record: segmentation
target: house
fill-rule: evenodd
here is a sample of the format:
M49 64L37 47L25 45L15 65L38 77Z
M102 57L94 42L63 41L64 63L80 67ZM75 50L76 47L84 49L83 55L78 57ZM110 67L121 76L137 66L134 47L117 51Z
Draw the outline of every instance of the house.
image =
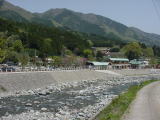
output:
M109 58L109 62L111 63L113 69L125 69L130 68L129 59L125 58Z
M109 53L110 49L111 48L105 47L92 47L93 52L96 54L98 51L105 55L107 55Z
M99 69L109 69L109 68L111 64L108 62L100 62L92 61L88 61L87 63L86 61L86 65L90 68Z
M125 57L124 53L120 52L108 52L107 54L108 58L109 56L113 58L121 57L121 58Z
M133 61L132 59L129 63L131 64L131 68L134 69L138 69L147 68L145 67L149 66L149 61L140 59L139 60L135 59Z
M139 62L140 60L143 64L144 65L146 66L144 67L149 66L149 63L150 59L139 59Z

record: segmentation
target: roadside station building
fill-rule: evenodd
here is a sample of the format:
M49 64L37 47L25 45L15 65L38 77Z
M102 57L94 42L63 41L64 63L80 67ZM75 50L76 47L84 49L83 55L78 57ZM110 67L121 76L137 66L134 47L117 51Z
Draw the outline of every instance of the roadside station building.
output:
M129 59L125 58L109 58L109 62L111 63L113 69L126 69L131 67L130 62L129 64Z
M86 61L86 65L90 68L97 69L108 69L112 66L109 65L112 65L108 62L98 62L92 61L88 61L87 63Z
M130 61L131 67L133 69L138 69L147 68L145 67L149 66L149 61L143 60L139 60L135 59Z

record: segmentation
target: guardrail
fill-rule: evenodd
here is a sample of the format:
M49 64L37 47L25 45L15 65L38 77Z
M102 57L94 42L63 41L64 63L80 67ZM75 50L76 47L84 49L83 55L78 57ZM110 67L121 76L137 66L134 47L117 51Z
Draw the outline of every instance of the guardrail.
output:
M15 67L17 68L12 67L15 69L8 69L4 70L0 69L0 72L34 72L49 71L62 71L67 70L65 71L70 70L75 70L73 71L80 70L121 70L122 68L114 68L110 66L111 67L105 66L107 67L101 66L97 67L89 66L82 66L80 67L65 67L51 68L29 68L25 69L27 68L22 69L21 67ZM125 69L132 69L130 68L123 68ZM140 69L142 68L137 68ZM145 69L144 67L143 69Z
M0 72L34 72L38 71L36 72L41 71L58 71L67 70L65 71L70 70L107 70L110 68L106 67L96 67L86 66L83 66L79 67L65 67L51 68L41 68L43 69L39 68L26 68L28 69L25 68L23 69L19 67L17 68L12 69L8 69L4 70L0 69Z

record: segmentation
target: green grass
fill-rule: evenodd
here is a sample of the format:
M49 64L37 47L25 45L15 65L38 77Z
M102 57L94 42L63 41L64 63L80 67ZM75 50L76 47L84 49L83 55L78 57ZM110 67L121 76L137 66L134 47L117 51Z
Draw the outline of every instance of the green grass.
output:
M117 98L113 99L111 103L98 114L94 120L120 120L123 115L126 111L131 103L135 98L137 93L140 89L146 85L147 85L153 82L158 81L156 80L149 80L151 81L146 81L142 83L139 85L131 86L128 90L128 91L118 96Z
M6 92L7 91L4 87L0 85L0 92L3 91L1 92Z

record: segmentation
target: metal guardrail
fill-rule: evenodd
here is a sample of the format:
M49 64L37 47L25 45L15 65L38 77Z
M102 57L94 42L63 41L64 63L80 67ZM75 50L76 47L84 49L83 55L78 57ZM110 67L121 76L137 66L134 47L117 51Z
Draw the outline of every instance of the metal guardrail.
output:
M65 67L51 68L29 68L25 69L27 68L22 69L21 67L15 67L17 68L12 67L15 69L8 69L4 70L0 69L1 74L2 73L9 72L35 72L50 71L65 71L69 70L67 71L71 70L75 70L73 71L80 70L120 70L123 68L119 69L121 68L106 67L103 66L99 67L87 66L83 66L81 67ZM132 68L128 68L126 69L130 69ZM137 69L142 69L140 68L139 68ZM145 69L144 67L143 69Z
M4 70L0 69L0 72L36 72L40 71L38 72L45 71L60 71L64 70L62 71L67 70L65 71L70 70L107 70L110 68L106 67L95 67L84 66L80 67L66 67L52 68L46 68L40 69L42 68L30 68L24 69L26 68L23 69L19 67L14 69L13 71L13 69L9 69L8 71L8 69Z

